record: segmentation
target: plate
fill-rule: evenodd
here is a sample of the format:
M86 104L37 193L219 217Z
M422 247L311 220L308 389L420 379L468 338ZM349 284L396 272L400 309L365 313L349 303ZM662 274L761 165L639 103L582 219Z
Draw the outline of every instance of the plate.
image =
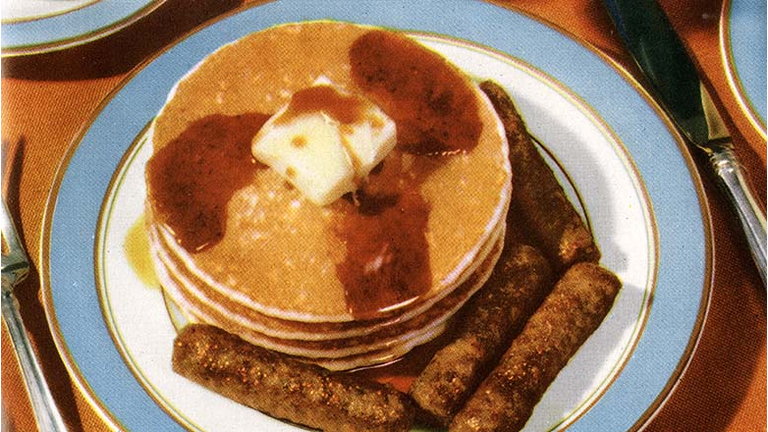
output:
M573 201L577 203L603 251L603 264L621 276L624 286L609 316L552 384L525 430L630 430L640 428L666 399L685 367L696 344L710 295L711 243L707 205L690 157L668 121L623 69L566 35L522 14L481 2L455 2L445 6L432 2L335 2L277 2L238 11L193 33L134 72L104 103L87 129L75 140L60 168L46 213L41 262L44 303L54 338L67 367L89 401L113 426L133 430L292 430L296 428L239 405L188 382L170 371L170 355L175 329L160 290L134 270L125 247L142 215L144 198L143 167L151 151L143 138L174 84L210 52L253 31L288 22L327 18L401 29L441 53L478 79L494 79L509 91Z
M2 0L2 56L30 54L58 50L86 43L112 33L134 22L157 8L163 0L43 0Z
M764 138L766 133L767 86L766 73L766 30L767 22L765 5L758 2L746 0L732 0L724 2L722 11L720 35L721 45L727 77L731 88L736 95L739 103L748 116L755 127L762 132Z

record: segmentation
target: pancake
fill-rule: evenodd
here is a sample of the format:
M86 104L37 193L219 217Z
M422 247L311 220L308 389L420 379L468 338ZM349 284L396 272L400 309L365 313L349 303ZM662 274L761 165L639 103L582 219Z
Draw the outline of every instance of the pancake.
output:
M419 315L422 320L427 312L442 309L448 304L453 305L464 300L464 296L470 295L477 287L470 287L471 291L457 289L443 297L433 297L427 301L415 302L408 308L402 308L397 315L388 315L375 319L338 322L303 322L262 314L250 307L250 304L239 299L236 292L229 296L231 289L201 277L186 269L175 259L173 255L162 250L162 246L170 246L166 243L156 248L156 266L162 268L161 278L169 293L180 304L194 303L198 310L227 315L231 318L245 323L256 331L269 337L283 339L294 339L304 341L338 339L357 337L366 335L384 327L398 325ZM467 281L482 282L476 280L478 274L485 274L495 264L504 232L500 230L494 233L488 244L484 246L482 253L485 258L473 270L466 278L461 278L463 287ZM153 244L158 236L152 232ZM217 284L212 287L209 283Z
M503 245L503 233L498 233L488 256L471 276L445 298L430 307L401 316L394 320L374 324L357 322L360 326L356 328L350 326L339 332L334 332L323 323L315 324L314 330L304 329L296 333L284 330L288 322L259 321L258 314L239 315L236 311L221 309L220 302L214 302L210 299L197 297L195 293L190 293L186 290L194 284L178 279L169 273L175 267L164 263L160 265L159 277L169 298L194 322L203 322L229 329L251 343L277 351L310 359L314 362L333 370L344 370L376 364L384 358L391 360L406 352L415 346L428 341L442 332L447 321L487 280L500 253ZM283 329L276 335L271 334L277 329ZM332 327L339 323L328 323Z
M190 319L217 325L257 344L338 368L367 365L400 354L438 334L443 323L482 285L498 257L511 190L511 176L504 130L490 102L471 79L435 53L399 33L346 23L316 21L277 26L252 34L227 45L205 58L176 85L154 123L151 133L154 154L147 167L147 226L157 270L166 293ZM370 99L396 122L397 145L355 191L325 206L316 205L291 186L281 174L253 160L248 150L261 125L290 101L293 94L316 85L319 79L343 91Z

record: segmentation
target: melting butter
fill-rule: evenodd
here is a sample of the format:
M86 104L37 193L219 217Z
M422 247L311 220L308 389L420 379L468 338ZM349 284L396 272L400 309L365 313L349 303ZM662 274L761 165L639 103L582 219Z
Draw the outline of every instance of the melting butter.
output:
M396 127L394 121L372 102L361 96L347 93L330 84L320 84L295 92L289 103L275 114L262 128L254 139L251 148L253 157L275 170L313 202L319 205L329 204L348 192L353 192L374 167L380 163L396 144Z

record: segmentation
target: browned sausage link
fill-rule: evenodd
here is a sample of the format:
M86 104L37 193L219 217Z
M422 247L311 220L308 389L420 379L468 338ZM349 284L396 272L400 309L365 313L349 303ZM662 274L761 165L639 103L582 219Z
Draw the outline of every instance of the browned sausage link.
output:
M238 337L212 326L192 324L185 327L177 337L174 345L173 368L178 373L240 403L278 418L314 428L333 431L407 431L411 429L415 410L409 398L388 385L361 380L342 374L334 374L320 367L300 362L286 356L249 344Z
M600 324L609 311L622 284L615 275L593 263L579 263L570 268L557 283L550 294L530 319L521 333L514 341L498 365L484 381L451 423L449 431L518 431L526 424L534 408L557 375L586 340Z
M428 420L442 426L447 426L458 410L492 368L552 287L550 264L533 246L515 245L504 251L488 282L462 309L457 321L458 325L450 343L436 353L427 366L412 384L410 394L426 416Z
M534 145L526 129L524 122L516 110L512 100L503 88L491 81L485 81L479 85L490 99L502 122L509 142L510 160L514 177L514 197L508 216L510 223L522 224L518 231L531 233L536 245L548 256L557 270L562 271L579 261L599 262L600 253L589 231L565 194L557 179Z

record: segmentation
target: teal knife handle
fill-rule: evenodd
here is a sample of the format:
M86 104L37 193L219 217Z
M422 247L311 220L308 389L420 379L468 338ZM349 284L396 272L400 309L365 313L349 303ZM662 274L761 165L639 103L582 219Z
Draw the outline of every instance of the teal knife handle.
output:
M605 0L605 5L623 42L645 74L657 97L683 133L694 143L705 143L708 138L708 129L701 104L700 81L696 69L683 44L675 32L664 12L654 0Z
M729 145L725 145L712 151L709 155L709 160L713 167L721 186L736 210L750 248L751 253L758 269L764 286L766 283L766 220L759 205L750 191L751 190L745 177L741 165L732 149Z

